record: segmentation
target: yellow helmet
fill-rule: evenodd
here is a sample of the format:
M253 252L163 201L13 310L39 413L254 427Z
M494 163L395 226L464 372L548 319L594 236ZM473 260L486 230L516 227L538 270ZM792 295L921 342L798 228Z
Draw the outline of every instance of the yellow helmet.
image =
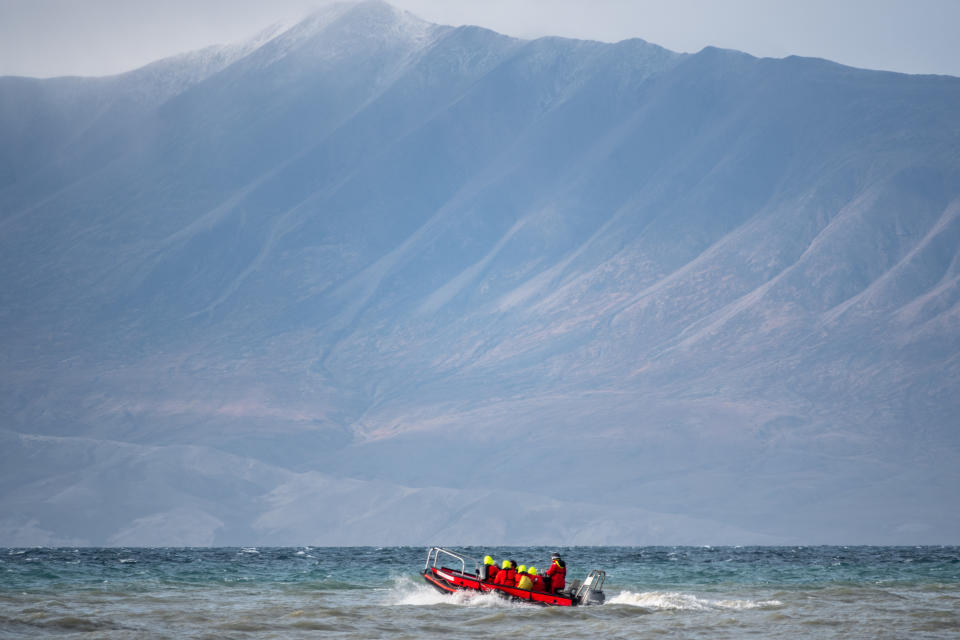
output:
M525 565L520 565L517 570L520 573L526 572L527 569Z
M532 566L527 569L527 573L532 576L538 575L536 567L532 567Z
M485 565L492 565L494 562L491 556L487 555L486 557L485 555L484 560L483 559Z
M511 564L509 560L504 560L502 563L501 568L503 569L507 569L511 567Z

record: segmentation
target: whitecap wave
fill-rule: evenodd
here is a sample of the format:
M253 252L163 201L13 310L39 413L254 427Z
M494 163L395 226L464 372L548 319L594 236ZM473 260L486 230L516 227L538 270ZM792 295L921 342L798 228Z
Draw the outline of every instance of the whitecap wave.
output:
M419 584L407 576L396 578L394 585L388 591L386 604L392 606L404 605L409 606L426 606L446 604L447 605L488 608L505 608L534 606L523 603L509 601L493 593L481 593L469 591L462 591L454 593L442 593L427 584Z
M653 611L694 611L717 610L745 610L763 608L771 608L783 606L783 602L776 600L767 600L763 601L744 599L714 599L702 598L695 595L675 592L646 592L636 593L628 591L624 591L619 594L607 600L607 604L617 604L641 607Z

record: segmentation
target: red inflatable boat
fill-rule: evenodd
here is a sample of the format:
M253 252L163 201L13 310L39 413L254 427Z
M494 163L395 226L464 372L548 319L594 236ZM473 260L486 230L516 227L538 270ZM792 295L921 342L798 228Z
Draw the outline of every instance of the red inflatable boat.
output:
M460 591L483 593L493 592L502 597L547 606L570 606L602 604L605 598L602 590L606 575L604 571L592 570L582 582L574 580L569 590L556 593L529 590L495 584L480 578L480 562L441 547L433 547L429 550L423 576L428 584L443 592L454 593ZM469 565L473 567L472 572L468 572Z

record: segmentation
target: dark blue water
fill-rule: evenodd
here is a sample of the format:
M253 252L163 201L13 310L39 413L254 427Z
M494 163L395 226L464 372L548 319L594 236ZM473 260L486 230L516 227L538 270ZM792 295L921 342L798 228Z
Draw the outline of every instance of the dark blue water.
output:
M488 637L495 633L537 638L583 637L602 634L605 638L630 637L738 638L743 636L837 638L960 638L960 547L707 547L460 548L465 555L479 558L487 554L545 568L553 550L562 552L568 564L568 579L581 578L592 568L607 570L607 605L570 610L509 603L492 596L449 596L432 591L419 576L426 558L426 548L301 548L238 549L0 549L0 638L75 635L79 637L420 637L442 633L455 637Z

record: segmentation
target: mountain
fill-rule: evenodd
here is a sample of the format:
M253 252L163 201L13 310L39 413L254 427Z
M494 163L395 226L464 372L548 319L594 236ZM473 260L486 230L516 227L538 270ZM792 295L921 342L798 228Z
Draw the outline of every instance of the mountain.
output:
M109 78L0 78L0 417L0 544L565 544L945 543L960 535L960 432L960 78L866 71L808 58L764 59L716 48L680 55L637 39L613 44L552 38L519 40L478 28L433 25L376 0L329 6L293 27L238 46L207 49Z

